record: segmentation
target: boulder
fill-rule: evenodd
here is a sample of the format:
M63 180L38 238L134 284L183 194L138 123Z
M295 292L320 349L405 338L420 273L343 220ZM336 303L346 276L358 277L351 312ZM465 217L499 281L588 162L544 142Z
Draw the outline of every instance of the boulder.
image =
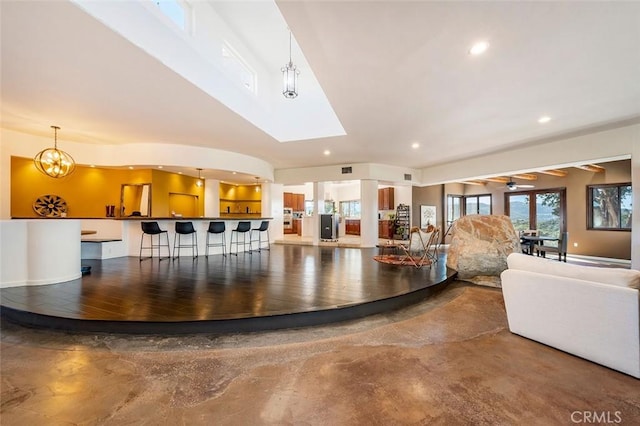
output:
M520 241L509 217L504 215L469 215L462 217L455 222L452 228L452 240L448 250L447 259L447 266L458 271L458 278L464 280L473 282L477 284L500 287L500 273L507 268L506 257L513 252L521 252Z

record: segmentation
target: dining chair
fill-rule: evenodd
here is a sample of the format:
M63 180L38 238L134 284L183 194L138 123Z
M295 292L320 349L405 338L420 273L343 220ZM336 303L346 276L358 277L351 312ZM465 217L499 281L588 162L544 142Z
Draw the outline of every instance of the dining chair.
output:
M557 246L549 246L544 244L536 245L535 250L538 256L546 257L546 252L553 252L558 253L558 261L562 261L566 262L567 249L568 245L568 232L562 232L560 237L557 242Z

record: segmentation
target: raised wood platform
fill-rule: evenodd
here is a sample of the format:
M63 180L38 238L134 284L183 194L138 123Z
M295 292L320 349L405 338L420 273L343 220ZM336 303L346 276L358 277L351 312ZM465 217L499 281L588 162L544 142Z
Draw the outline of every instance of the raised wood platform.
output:
M271 250L224 257L220 255L159 261L155 259L139 261L137 257L127 257L104 260L86 260L82 263L92 267L91 274L76 280L52 285L6 288L0 290L1 313L6 319L29 326L92 332L163 334L190 333L223 333L309 326L357 318L398 308L422 300L445 285L455 276L455 272L446 268L444 258L430 268L417 269L411 266L398 266L382 264L372 260L378 250L285 245L272 245Z

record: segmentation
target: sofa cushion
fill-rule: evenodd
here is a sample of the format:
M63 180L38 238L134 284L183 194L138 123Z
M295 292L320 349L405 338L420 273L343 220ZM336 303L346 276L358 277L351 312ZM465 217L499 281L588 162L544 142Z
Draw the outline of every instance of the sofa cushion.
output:
M574 265L556 261L518 253L513 253L508 256L507 261L509 269L523 270L543 274L574 278L589 281L626 287L636 289L640 289L640 271L616 268L608 268L589 266Z

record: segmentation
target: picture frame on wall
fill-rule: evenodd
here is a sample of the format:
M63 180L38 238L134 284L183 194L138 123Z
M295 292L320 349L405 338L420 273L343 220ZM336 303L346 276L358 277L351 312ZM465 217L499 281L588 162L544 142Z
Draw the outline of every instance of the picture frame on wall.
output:
M437 211L436 210L436 206L422 205L420 207L420 228L424 229L431 225L435 225L437 216L436 215Z

